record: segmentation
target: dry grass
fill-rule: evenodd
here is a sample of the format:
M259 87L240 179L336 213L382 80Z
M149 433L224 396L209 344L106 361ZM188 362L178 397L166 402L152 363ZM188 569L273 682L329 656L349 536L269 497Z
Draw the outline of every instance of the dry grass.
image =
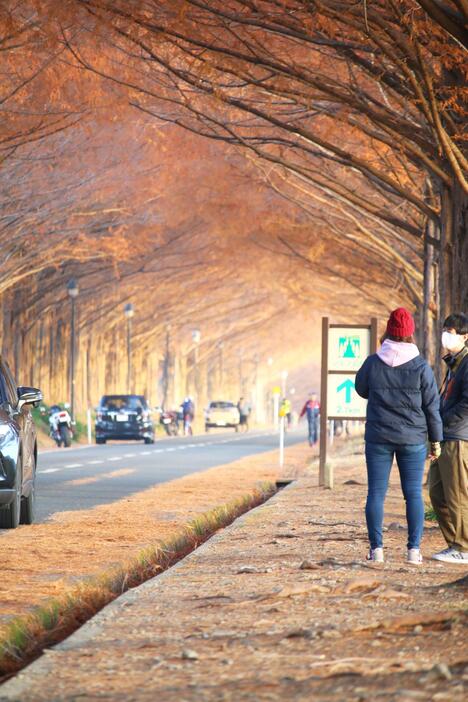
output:
M47 521L0 534L2 553L2 576L0 580L0 641L13 617L28 614L32 608L58 598L82 579L98 576L103 570L108 571L125 563L152 544L166 543L188 523L218 506L249 494L265 482L274 482L278 477L277 452L268 452L255 456L249 456L234 462L172 480L123 497L113 502L100 504L88 509L56 513ZM289 473L303 470L310 456L310 449L302 444L287 449L285 470ZM66 488L75 493L78 502L82 487L74 485ZM118 484L119 477L103 479ZM40 462L42 467L47 467L45 455ZM157 477L158 463L155 457L154 471ZM65 471L62 479L66 481L67 476ZM181 455L180 460L185 461L186 457Z
M4 678L13 674L39 655L46 648L63 640L106 605L127 590L137 586L165 570L192 551L218 530L232 523L237 517L268 499L275 491L273 484L265 483L261 488L247 495L215 508L195 518L165 542L143 550L126 564L81 583L60 596L35 609L31 614L15 618L9 625L0 642L0 676Z

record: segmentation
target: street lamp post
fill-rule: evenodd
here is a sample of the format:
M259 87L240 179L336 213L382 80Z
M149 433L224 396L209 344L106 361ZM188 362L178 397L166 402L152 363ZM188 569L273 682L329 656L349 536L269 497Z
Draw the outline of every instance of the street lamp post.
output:
M171 325L167 323L166 328L165 350L163 368L163 400L162 407L167 408L168 397L169 391L169 381L171 360L170 351L171 337L170 339L171 329Z
M284 445L285 433L287 418L283 412L280 421L279 461L280 468L282 468L284 464ZM286 397L286 384L288 376L288 371L284 369L281 373L282 386L281 386L283 401Z
M239 397L242 397L244 392L244 388L243 365L243 353L245 352L241 348L238 352L239 366L238 370L239 374Z
M70 357L70 411L72 422L75 418L75 364L76 342L76 315L75 304L79 291L76 281L72 277L67 284L67 291L71 301L71 324Z
M131 303L127 303L124 307L124 312L127 322L127 393L131 395L132 389L132 349L131 345L132 341L131 337L132 335L132 319L134 315L134 308Z
M201 333L199 329L194 329L192 332L192 340L194 344L194 376L195 394L195 398L197 404L198 402L199 387L198 366L198 356L199 344L201 340Z
M263 420L263 412L260 406L260 399L259 376L259 367L260 359L259 354L254 354L254 366L255 370L254 385L254 396L255 414L256 422L258 423Z
M272 395L273 399L273 422L275 429L277 428L279 419L278 413L279 409L279 395L275 390ZM267 358L267 365L269 369L269 375L271 377L274 360L271 356ZM268 416L270 413L270 403L268 403ZM271 378L269 377L269 381Z
M224 342L220 341L218 344L219 354L219 386L220 384L219 391L222 397L224 382Z

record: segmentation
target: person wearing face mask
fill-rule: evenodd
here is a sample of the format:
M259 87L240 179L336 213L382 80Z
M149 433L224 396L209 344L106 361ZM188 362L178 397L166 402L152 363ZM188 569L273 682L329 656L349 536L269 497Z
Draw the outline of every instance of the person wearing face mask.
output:
M424 523L424 506L422 494L422 484L429 438L433 457L440 449L440 442L443 436L439 405L439 395L432 369L421 356L414 340L415 323L411 314L404 308L398 308L391 313L379 352L368 357L356 375L355 386L357 393L368 400L365 434L365 450L368 479L368 491L365 511L370 545L367 559L376 562L384 562L383 535L384 502L394 457L398 466L401 485L406 504L406 515L408 527L407 563L418 564L422 562L420 547Z
M468 345L468 316L462 313L453 313L445 320L442 336L442 346L448 352L443 358L448 368L441 390L441 412L443 423L444 439L440 457L431 464L428 480L431 501L443 535L447 543L447 548L433 555L434 560L468 566Z

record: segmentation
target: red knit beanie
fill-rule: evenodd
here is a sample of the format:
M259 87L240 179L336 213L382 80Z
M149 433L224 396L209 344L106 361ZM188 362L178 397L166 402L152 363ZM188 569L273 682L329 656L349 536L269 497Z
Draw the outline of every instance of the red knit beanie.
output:
M407 337L412 336L415 330L415 325L414 320L410 312L404 308L401 307L391 312L391 314L387 323L387 334L400 337Z

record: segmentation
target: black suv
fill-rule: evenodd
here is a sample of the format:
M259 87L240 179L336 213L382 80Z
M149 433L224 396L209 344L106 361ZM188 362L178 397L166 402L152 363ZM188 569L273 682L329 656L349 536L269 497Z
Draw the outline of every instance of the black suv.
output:
M30 524L34 521L34 504L37 451L36 431L30 410L32 405L37 406L42 400L42 395L39 389L27 387L17 387L7 364L4 360L0 359L0 528L16 528L19 523Z
M101 399L97 412L95 426L95 436L97 444L102 444L111 439L123 439L143 440L146 444L154 443L154 426L152 421L148 404L144 396L138 395L105 395Z

